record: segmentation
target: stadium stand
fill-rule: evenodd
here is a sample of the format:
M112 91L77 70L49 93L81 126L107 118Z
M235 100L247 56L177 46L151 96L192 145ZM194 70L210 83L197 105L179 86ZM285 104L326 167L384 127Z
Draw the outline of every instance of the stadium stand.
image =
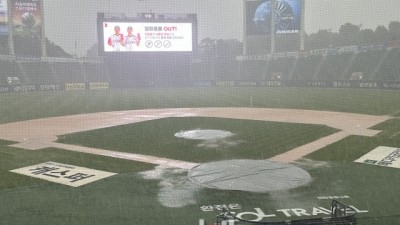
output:
M376 77L375 76L374 72L379 66L379 64L384 58L388 53L388 51L386 50L379 50L377 51L372 51L362 52L358 54L356 58L351 65L350 72L362 72L367 80L380 79Z
M396 81L400 80L400 72L399 74L400 68L399 60L400 58L400 49L393 49L388 52L387 57L388 58L386 58L380 61L383 63L379 66L379 69L375 75L376 79L383 80L387 80ZM386 55L383 56L386 57Z
M9 77L21 77L22 75L22 73L19 67L15 61L7 60L0 60L0 73L1 83L5 83L6 78Z
M400 81L400 75L398 72L400 69L399 59L400 59L400 48L386 49L387 48L365 51L358 51L354 52L348 51L341 52L337 51L330 54L307 54L299 57L287 56L283 53L279 53L278 57L273 56L263 57L251 57L244 60L230 60L217 58L213 61L209 60L193 63L191 70L191 79L198 80L206 80L211 78L214 80L245 80L249 81L274 80L280 73L280 79L293 80L323 80L327 81L340 80L350 80L353 73L359 72L363 74L362 80Z
M240 74L240 67L238 63L236 63L236 61L231 58L227 57L220 57L222 58L217 58L216 63L215 72L216 76L216 80L229 80L233 79L236 80L239 78Z
M82 65L80 63L76 62L54 62L53 65L54 73L60 83L80 83L85 82L85 78L84 80Z
M54 84L59 82L57 80L53 73L51 64L46 62L20 62L21 67L23 71L23 83L30 84Z
M354 57L356 57L354 53L343 53L345 54L337 55L329 55L324 58L323 61L321 69L313 78L315 80L343 80L345 76L346 70L349 66L349 64L354 60L350 60Z
M83 77L85 78L85 82L104 82L109 80L109 75L107 69L103 63L88 63L84 62L82 66L83 70Z
M350 52L336 52L320 54L300 54L278 53L272 56L268 55L261 55L244 59L238 59L230 57L202 58L193 58L182 55L178 55L171 57L148 55L116 57L109 57L105 63L101 60L84 60L56 58L47 58L43 59L5 55L0 55L0 82L4 85L7 77L19 77L21 84L57 84L72 83L109 82L112 87L184 86L193 81L257 81L280 80L305 81L339 81L354 80L354 74L361 74L360 79L366 81L400 81L400 65L400 48L379 48Z
M250 60L248 61L244 61L240 64L242 64L242 68L240 76L242 81L243 80L255 81L260 80L265 80L267 77L269 62L269 61L254 60Z
M110 75L110 83L115 87L122 87L127 88L131 87L154 86L180 86L187 85L190 80L190 63L191 59L186 55L179 54L173 55L165 55L161 54L159 55L149 55L127 56L122 57L117 55L107 57L107 65Z

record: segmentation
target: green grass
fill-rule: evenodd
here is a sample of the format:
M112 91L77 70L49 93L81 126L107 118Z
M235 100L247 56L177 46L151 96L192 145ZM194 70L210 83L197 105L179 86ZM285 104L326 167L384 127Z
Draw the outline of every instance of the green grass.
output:
M0 123L4 123L32 119L75 114L136 109L159 108L205 107L241 107L280 108L305 109L350 112L366 114L383 115L400 115L400 92L396 91L339 89L299 88L180 88L176 89L171 88L167 89L148 89L126 90L60 92L11 93L0 95Z
M122 173L142 171L151 169L155 166L149 164L134 162L106 157L73 152L57 149L48 149L37 151L24 150L6 146L7 142L0 142L0 175L1 179L0 186L0 191L16 188L46 184L48 184L48 182L37 179L19 175L14 173L10 173L9 170L25 167L51 161L83 167L117 173Z
M205 162L232 159L265 159L269 158L336 132L336 130L328 127L315 125L297 124L243 120L197 117L190 117L186 118L173 118L161 119L127 125L71 134L66 135L59 137L59 142L97 148L150 155L192 162ZM225 142L218 142L216 147L201 146L206 142L201 140L190 140L182 138L177 138L173 135L181 131L194 130L205 129L223 130L231 132L235 135L226 139Z
M220 211L202 212L199 206L237 203L243 207L236 212L253 210L260 207L265 213L275 213L282 219L300 219L294 215L290 218L284 217L277 209L303 208L309 210L314 206L330 207L330 200L317 199L321 196L350 196L341 200L368 212L359 215L359 225L400 224L398 193L400 182L400 170L355 163L353 161L378 146L400 147L400 118L394 118L373 128L384 131L375 137L350 136L306 157L327 163L317 168L315 162L303 167L313 176L313 181L307 186L288 191L262 194L208 189L196 190L193 197L180 196L194 202L181 208L164 207L159 200L162 186L167 184L169 188L179 187L183 175L173 173L167 176L173 180L147 180L138 173L153 169L154 165L55 149L31 151L8 147L12 143L0 140L0 225L51 225L55 224L76 225L143 225L153 225L198 224L198 219L203 218L213 222ZM400 92L376 90L278 88L184 88L178 89L118 90L83 92L45 92L0 94L0 124L38 118L95 112L153 108L196 107L255 107L304 109L349 112L367 114L400 116ZM69 135L61 137L62 142L148 154L197 162L211 161L233 158L266 158L335 131L328 127L241 120L206 118L169 118ZM9 170L41 163L51 161L118 173L118 175L77 188L69 187L12 173ZM196 128L228 130L236 134L231 140L240 141L238 145L226 147L220 151L198 147L199 142L170 138L176 131Z
M351 162L359 158L379 146L396 147L400 147L400 119L391 119L372 128L378 130L382 130L382 132L374 137L370 137L352 136L345 139L339 142L330 145L322 149L307 156L307 157L315 160L332 161L344 161Z

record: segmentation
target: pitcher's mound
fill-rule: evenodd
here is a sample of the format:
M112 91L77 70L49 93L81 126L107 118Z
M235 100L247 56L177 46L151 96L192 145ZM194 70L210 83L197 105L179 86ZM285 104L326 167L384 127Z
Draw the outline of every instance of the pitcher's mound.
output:
M229 160L227 161L221 161L202 164L190 170L188 176L189 180L199 185L211 188L226 190L236 190L263 193L267 192L280 191L286 190L306 185L313 180L307 171L293 165L265 160Z
M228 131L218 130L212 130L196 129L198 130L193 130L181 131L175 134L175 137L183 138L187 139L198 140L203 140L222 139L227 138L233 136L234 134Z

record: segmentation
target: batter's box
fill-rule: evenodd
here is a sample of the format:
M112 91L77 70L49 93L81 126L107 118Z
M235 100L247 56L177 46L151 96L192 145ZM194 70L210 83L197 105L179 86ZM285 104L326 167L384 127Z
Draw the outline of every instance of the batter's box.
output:
M9 171L16 173L45 180L52 182L70 186L77 187L91 183L114 175L117 173L113 173L97 170L81 167L53 162L47 162L41 164L35 165L13 170Z

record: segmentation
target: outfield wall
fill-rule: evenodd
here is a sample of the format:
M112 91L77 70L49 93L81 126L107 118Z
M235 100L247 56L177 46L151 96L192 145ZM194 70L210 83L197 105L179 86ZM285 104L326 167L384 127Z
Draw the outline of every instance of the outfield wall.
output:
M364 89L400 90L400 81L326 81L320 80L321 81L286 80L281 80L277 81L275 80L253 81L235 81L225 80L217 81L206 80L202 81L193 81L190 85L190 87L213 87L217 88L238 87L293 87L316 88L341 88ZM97 90L106 90L115 88L108 82L74 82L76 83L33 84L11 85L0 85L0 93L21 92L48 91L74 91Z
M84 82L80 83L73 83L55 84L57 83L51 84L32 84L10 85L0 85L0 93L24 92L47 91L73 91L96 90L106 90L110 88L108 82Z
M236 81L223 80L219 81L197 81L193 82L193 86L198 87L305 87L328 88L342 88L365 89L379 89L396 90L400 90L400 81L348 81L340 80L336 81L316 80L274 80L252 81L242 81L244 80Z

